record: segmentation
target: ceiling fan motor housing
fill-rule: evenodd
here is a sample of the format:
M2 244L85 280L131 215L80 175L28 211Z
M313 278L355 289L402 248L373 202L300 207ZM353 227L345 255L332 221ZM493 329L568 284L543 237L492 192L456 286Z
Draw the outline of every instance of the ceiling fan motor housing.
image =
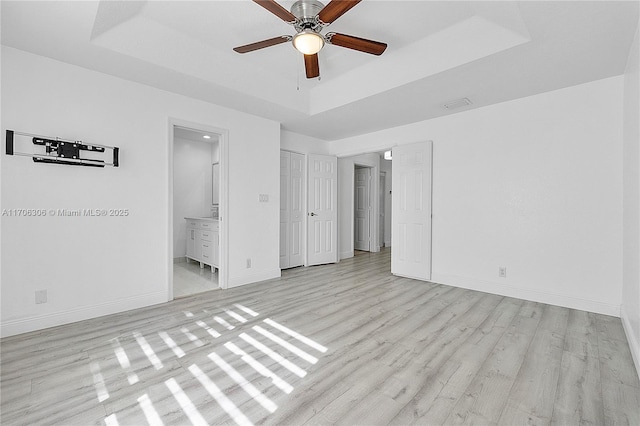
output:
M322 29L322 26L317 19L317 16L324 7L322 3L316 0L298 0L291 6L291 13L298 19L294 26L298 32L305 30L312 30L318 32Z

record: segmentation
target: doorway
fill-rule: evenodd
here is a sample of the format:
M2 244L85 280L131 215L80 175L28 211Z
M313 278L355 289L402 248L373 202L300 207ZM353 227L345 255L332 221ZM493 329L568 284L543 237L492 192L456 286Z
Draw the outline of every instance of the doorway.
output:
M226 253L226 225L223 221L226 212L227 186L227 172L225 167L227 135L225 130L170 119L169 134L169 237L168 300L226 287L226 267L228 257Z
M371 225L373 221L371 216L372 210L372 168L358 165L355 165L354 176L354 251L364 251L368 252L372 251L372 233Z

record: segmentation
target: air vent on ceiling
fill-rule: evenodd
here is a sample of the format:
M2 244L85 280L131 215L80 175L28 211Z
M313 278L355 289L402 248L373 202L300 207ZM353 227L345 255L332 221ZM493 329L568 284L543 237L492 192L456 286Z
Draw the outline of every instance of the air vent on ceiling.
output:
M459 108L465 106L471 105L473 103L467 98L463 98L461 99L455 100L444 104L443 107L446 109L450 110Z

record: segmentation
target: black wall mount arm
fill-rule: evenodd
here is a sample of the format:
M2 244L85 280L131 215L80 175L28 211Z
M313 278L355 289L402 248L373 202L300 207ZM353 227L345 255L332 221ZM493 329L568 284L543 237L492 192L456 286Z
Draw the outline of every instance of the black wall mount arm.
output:
M34 162L52 163L94 167L103 167L108 166L119 167L119 148L110 146L94 144L87 144L80 141L68 140L56 137L50 137L15 131L13 130L6 130L6 154L31 157ZM32 144L45 147L45 151L44 155L34 154L14 151L14 136L16 135L32 138ZM108 162L101 160L83 158L79 158L82 151L105 153L107 149L112 151L112 162Z

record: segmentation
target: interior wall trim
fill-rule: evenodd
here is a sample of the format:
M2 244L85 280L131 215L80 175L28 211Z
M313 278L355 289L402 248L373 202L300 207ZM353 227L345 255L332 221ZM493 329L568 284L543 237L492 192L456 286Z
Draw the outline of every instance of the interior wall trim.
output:
M6 321L0 324L0 337L7 337L71 323L140 308L146 307L157 304L166 303L167 297L166 291L160 291L107 302L95 305L40 315Z
M228 288L236 287L248 284L257 283L259 282L281 277L281 270L279 267L274 269L270 269L259 271L249 274L243 274L242 276L236 277L230 276L228 283Z
M607 315L611 316L620 317L621 308L620 305L613 305L594 300L579 298L572 296L554 293L544 292L527 288L517 287L513 284L507 285L489 281L444 274L432 273L432 278L430 282L447 285L504 296L517 298L542 303Z

